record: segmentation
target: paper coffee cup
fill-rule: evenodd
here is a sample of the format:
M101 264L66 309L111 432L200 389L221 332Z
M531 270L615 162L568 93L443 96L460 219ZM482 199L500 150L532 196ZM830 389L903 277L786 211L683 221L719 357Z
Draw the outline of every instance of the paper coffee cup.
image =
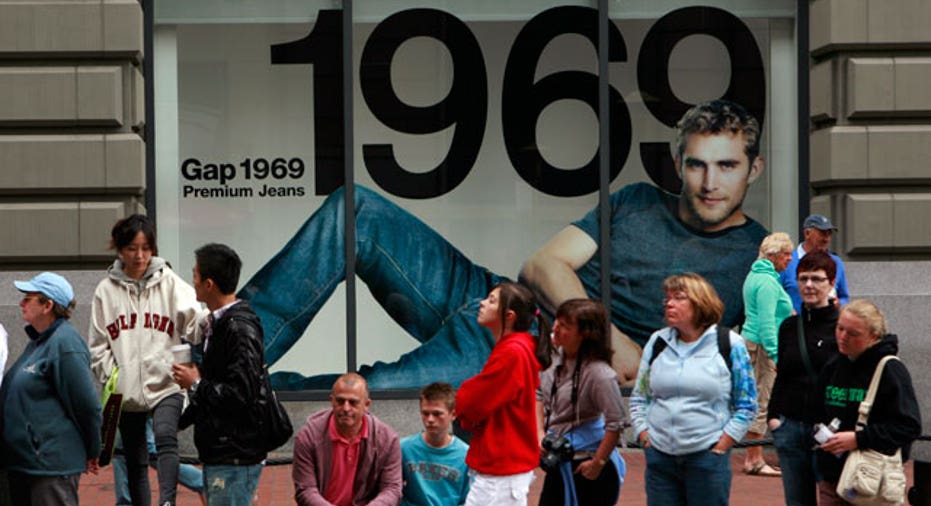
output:
M814 439L820 444L824 444L832 437L834 433L826 426L822 424L818 424L819 426L817 430L814 435Z
M182 344L178 345L175 345L170 348L173 355L175 364L187 364L193 362L191 350L191 346L188 344Z

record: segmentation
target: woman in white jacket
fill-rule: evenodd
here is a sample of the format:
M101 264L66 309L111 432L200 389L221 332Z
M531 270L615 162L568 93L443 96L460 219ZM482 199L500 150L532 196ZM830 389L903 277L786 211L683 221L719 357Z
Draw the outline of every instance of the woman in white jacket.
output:
M156 442L159 489L159 505L175 505L179 464L177 430L184 395L171 376L172 355L169 347L181 343L181 337L193 340L198 314L202 312L193 288L172 271L166 261L158 256L154 224L145 216L133 215L115 223L111 233L111 248L116 250L117 258L109 269L107 278L100 282L95 290L89 334L89 343L94 373L103 384L113 372L115 366L119 366L118 391L124 395L119 427L125 451L130 494L134 505L148 506L151 502L147 468L148 458L145 434L146 417L152 415Z

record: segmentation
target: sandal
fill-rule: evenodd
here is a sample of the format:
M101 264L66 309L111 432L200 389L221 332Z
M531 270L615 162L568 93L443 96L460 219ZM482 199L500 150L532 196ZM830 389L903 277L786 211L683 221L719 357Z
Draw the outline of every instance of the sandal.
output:
M775 477L781 477L781 471L773 468L764 462L762 462L755 465L750 469L745 469L744 472L748 475L754 476Z

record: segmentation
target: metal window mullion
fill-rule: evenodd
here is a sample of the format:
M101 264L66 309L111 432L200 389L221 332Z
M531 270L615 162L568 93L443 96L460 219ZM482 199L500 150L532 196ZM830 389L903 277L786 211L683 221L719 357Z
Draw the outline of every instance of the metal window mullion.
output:
M601 269L600 278L601 300L607 309L611 307L610 275L611 264L610 229L610 144L609 129L610 121L609 96L609 72L608 68L609 50L608 26L609 20L609 9L607 0L598 0L597 4L598 14L598 82L599 136L599 245Z
M356 371L357 365L356 293L355 288L355 231L353 129L353 49L352 44L353 29L352 0L343 0L342 9L342 53L343 73L342 80L344 145L343 149L344 163L344 232L346 307L346 337L347 371Z
M801 230L801 221L809 214L810 204L809 184L810 174L810 113L809 78L810 67L809 38L809 2L805 0L797 0L796 21L797 63L798 131L798 205L799 209L798 220L799 237L802 237Z
M145 148L145 188L144 193L146 214L152 219L157 220L156 196L155 151L154 72L154 0L143 0L141 4L143 12L144 30L143 49L144 55L142 63L143 70L144 102L144 128L142 134Z

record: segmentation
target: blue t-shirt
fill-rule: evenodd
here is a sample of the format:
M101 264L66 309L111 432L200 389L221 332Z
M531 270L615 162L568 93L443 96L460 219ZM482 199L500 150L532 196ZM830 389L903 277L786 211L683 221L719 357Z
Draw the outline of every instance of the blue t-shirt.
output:
M404 437L400 443L402 455L403 495L399 506L456 506L464 504L470 485L470 480L465 458L470 446L454 435L450 444L442 448L435 448L426 444L420 433Z
M742 286L752 264L757 259L759 246L768 231L749 216L744 224L713 232L698 231L682 223L677 216L678 197L663 191L648 183L633 183L611 195L611 281L611 317L614 324L642 347L653 332L665 326L664 321L662 282L670 275L691 272L699 273L712 284L725 305L723 324L732 327L741 322L743 315ZM600 299L600 251L596 251L590 260L576 271L590 298ZM599 211L597 207L580 220L572 223L598 242Z

